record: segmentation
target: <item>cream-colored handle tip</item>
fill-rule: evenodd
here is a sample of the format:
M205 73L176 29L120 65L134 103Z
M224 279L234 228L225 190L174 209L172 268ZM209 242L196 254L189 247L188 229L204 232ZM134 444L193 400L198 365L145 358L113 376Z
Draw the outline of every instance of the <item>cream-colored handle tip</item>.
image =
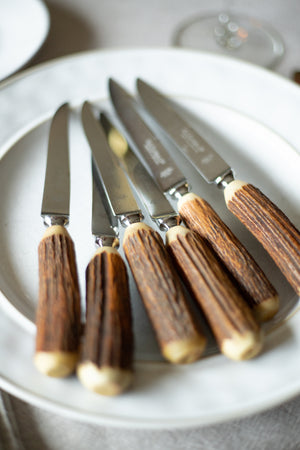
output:
M247 332L241 335L236 334L230 339L225 339L222 343L221 350L224 355L233 360L247 360L252 358L256 356L261 351L263 344L263 336L261 330L259 333Z
M265 322L273 318L278 311L279 309L279 299L278 295L271 297L263 301L259 304L253 309L253 313L255 317L258 322Z
M166 244L169 245L174 241L177 240L178 236L186 236L186 234L191 233L191 230L188 229L180 225L176 226L175 226L169 229L166 234Z
M43 351L37 351L34 357L34 362L37 369L41 373L50 377L62 378L67 376L73 373L75 369L78 359L78 354L74 352L51 351L47 352Z
M66 228L60 225L51 225L53 226L49 226L45 231L42 237L42 239L48 238L49 237L53 235L63 235L69 237L71 237L70 236Z
M144 230L148 231L151 230L151 227L145 223L143 222L137 222L128 226L125 231L123 241L123 245L125 240L126 241L131 235L136 233L139 231Z
M195 194L191 192L189 192L181 197L178 202L178 207L179 211L180 209L184 203L192 201L198 198L199 197Z
M233 181L227 185L224 191L224 194L226 205L230 202L236 192L248 183L245 182L240 180L235 180Z
M94 257L100 254L105 252L106 253L115 254L119 254L117 249L115 247L107 246L102 246L104 247L99 247L96 251L94 255Z
M188 339L170 342L164 345L162 351L164 357L170 362L174 364L187 364L192 363L199 359L202 355L206 345L206 339L203 337L197 336L192 338Z
M132 381L133 375L131 371L117 368L107 367L102 367L100 368L92 362L82 362L77 369L77 375L82 384L89 390L98 394L109 396L114 396L118 395L128 388Z

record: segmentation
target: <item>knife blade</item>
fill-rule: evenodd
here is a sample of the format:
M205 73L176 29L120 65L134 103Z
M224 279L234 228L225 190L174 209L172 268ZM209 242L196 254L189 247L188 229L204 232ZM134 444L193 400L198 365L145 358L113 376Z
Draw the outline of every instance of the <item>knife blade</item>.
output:
M69 223L69 206L70 186L68 132L68 121L69 109L68 104L64 104L56 112L52 120L49 136L47 160L41 215L47 228L38 247L39 265L39 297L36 316L36 344L34 360L36 367L41 373L55 377L65 377L74 371L78 358L81 325L80 298L74 244L65 226Z
M193 198L194 202L190 214L193 214L193 223L198 225L192 227L184 215L184 219L190 227L210 243L213 248L237 282L244 295L259 321L265 321L274 316L278 310L278 296L275 289L247 250L231 231L207 202L194 194L190 193L187 180L171 158L166 149L146 124L138 112L138 105L135 99L118 84L114 80L110 80L109 88L112 101L116 111L135 145L136 150L139 157L143 156L143 161L147 163L147 167L158 185L164 193L178 199L179 213L183 212L181 205L187 197L187 199Z
M108 146L105 134L89 103L85 102L82 108L82 124L91 149L98 176L105 193L111 212L118 224L126 227L123 240L123 249L140 294L153 327L163 356L172 363L187 363L192 362L199 358L203 352L205 344L205 339L193 317L190 310L178 277L170 262L166 249L158 232L142 222L143 215L136 201L126 176L119 164L117 158Z
M97 173L92 162L93 185L92 206L92 233L95 237L97 249L86 269L86 320L77 373L79 379L86 388L99 394L110 396L118 395L130 386L133 376L133 342L132 319L127 270L124 262L117 249L119 245L118 232L115 228L104 204L105 196L100 194L100 188L97 182Z
M180 220L178 214L173 208L170 203L164 195L162 195L161 191L150 176L142 164L130 148L128 143L125 138L110 121L105 113L101 112L100 117L100 122L105 133L110 147L118 158L121 163L122 167L128 174L134 186L138 188L138 192L144 203L152 220L156 223L161 230L168 230L169 226L178 225Z
M140 194L151 217L158 227L166 232L167 247L176 266L190 292L200 306L209 324L218 344L220 351L229 358L237 360L252 358L262 349L262 335L258 325L249 307L212 250L199 235L198 239L193 232L180 225L176 214L172 207L154 181L135 155L124 137L111 122L105 114L101 113L100 120L107 137L109 145L118 157L124 169ZM160 217L157 211L153 215L153 206L156 202L159 207L166 205L161 210Z
M180 115L175 107L171 105L170 101L160 93L142 81L138 79L138 92L145 106L181 151L192 163L196 169L208 182L213 183L224 189L225 202L229 210L240 220L265 248L298 295L300 294L300 233L283 212L257 188L251 184L235 179L232 170L229 166L220 168L217 162L221 158L214 149L191 127L187 123ZM198 222L194 224L195 216L191 211L197 200L191 196L182 200L179 207L181 215L191 227L199 228ZM212 162L208 164L204 163L207 159ZM205 155L204 160L201 155Z

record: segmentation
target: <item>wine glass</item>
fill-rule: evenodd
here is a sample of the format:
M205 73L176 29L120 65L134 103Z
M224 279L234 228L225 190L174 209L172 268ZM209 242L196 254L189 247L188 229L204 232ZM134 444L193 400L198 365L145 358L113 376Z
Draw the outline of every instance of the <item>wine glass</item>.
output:
M273 68L278 64L282 57L285 50L283 41L279 33L270 25L254 18L225 11L215 13L202 16L193 17L182 23L177 28L173 36L172 43L176 46L188 47L195 49L225 54L238 58L269 68Z

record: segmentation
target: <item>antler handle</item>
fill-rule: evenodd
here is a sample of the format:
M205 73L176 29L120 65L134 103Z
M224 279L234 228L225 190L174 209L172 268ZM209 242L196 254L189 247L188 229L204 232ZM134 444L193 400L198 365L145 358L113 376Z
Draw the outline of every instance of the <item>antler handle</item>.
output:
M249 307L231 280L226 270L208 244L202 238L191 231L181 226L177 226L170 229L167 233L167 245L172 256L190 291L199 304L208 322L222 352L228 357L236 360L253 358L262 348L262 335L259 327Z
M38 370L46 375L56 377L65 377L74 371L77 362L81 327L80 318L80 297L74 246L71 237L63 226L51 226L46 231L39 245L38 251L39 259L39 299L36 318L36 348L34 360Z
M300 233L281 210L267 197L257 188L250 184L237 180L235 180L228 185L224 191L226 203L228 208L249 230L260 242L285 276L298 295L300 295Z
M117 250L111 247L101 247L96 253L88 265L86 272L86 320L84 338L81 352L80 363L77 370L78 377L84 386L93 391L105 395L117 395L126 389L132 381L133 349L133 342L132 321L127 272L123 261Z
M278 310L279 304L277 292L264 273L244 246L221 219L208 202L192 193L183 196L178 203L179 212L182 217L189 228L197 233L209 242L214 250L237 282L244 296L252 309L258 320L263 321L268 320L274 316Z
M168 360L173 363L189 363L198 359L204 351L206 340L193 318L179 279L172 265L167 251L159 234L144 223L137 223L129 226L125 231L123 247L137 286L155 332L163 355Z

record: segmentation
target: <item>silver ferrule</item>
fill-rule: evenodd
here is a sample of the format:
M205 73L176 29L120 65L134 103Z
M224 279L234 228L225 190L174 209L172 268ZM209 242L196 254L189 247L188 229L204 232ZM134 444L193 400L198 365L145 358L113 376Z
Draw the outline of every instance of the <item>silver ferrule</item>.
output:
M69 217L64 215L42 215L44 223L47 227L57 225L66 227L69 223Z
M95 242L97 247L104 247L104 246L116 248L116 249L119 248L119 240L117 237L113 236L104 235L100 235L95 237Z
M155 219L155 221L161 231L167 231L171 228L180 224L181 220L179 215L173 215L175 216L170 216L163 218L162 217Z
M125 227L125 228L134 223L137 223L142 221L144 217L143 216L140 212L139 212L131 214L119 216L119 219L122 226Z
M221 189L225 189L233 180L234 182L234 175L231 169L228 170L228 171L216 178L214 182L220 190Z
M178 200L184 195L188 193L189 191L189 187L188 183L184 182L173 187L168 191L168 194L172 197Z

